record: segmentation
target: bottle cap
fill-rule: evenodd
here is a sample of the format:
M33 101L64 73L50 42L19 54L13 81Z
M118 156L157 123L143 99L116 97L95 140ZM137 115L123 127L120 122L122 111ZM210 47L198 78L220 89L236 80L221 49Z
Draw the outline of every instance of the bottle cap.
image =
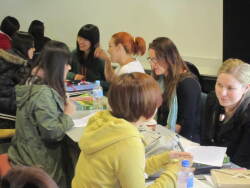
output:
M190 163L189 160L182 160L182 167L189 167Z
M100 84L100 80L96 80L95 83L95 84L99 86Z

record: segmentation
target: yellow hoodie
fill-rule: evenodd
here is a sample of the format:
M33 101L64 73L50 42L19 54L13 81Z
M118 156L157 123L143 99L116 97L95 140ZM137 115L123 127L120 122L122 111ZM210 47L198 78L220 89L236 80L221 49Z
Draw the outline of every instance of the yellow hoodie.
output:
M141 188L145 187L144 171L148 174L152 174L163 168L166 169L159 178L153 184L147 187L154 188L176 188L176 174L180 167L178 163L171 163L169 159L168 152L166 152L150 158L145 162L145 156L144 145L140 134L135 126L127 121L126 120L114 117L108 110L99 112L90 119L81 139L79 145L81 152L76 166L75 175L72 182L72 188L116 188L120 187L125 188Z

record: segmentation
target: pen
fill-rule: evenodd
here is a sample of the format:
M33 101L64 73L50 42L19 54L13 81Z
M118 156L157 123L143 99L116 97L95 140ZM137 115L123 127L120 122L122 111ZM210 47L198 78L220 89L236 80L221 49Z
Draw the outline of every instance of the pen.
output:
M181 151L184 152L185 151L179 139L180 138L178 134L176 134L177 139L178 137L177 143Z

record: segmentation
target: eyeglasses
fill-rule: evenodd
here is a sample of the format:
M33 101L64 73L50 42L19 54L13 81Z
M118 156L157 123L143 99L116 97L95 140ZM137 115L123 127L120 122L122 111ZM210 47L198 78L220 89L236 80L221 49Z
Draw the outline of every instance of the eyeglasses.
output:
M150 58L152 57L148 57L147 59L149 62L150 63L157 64L158 63L158 59L156 57Z

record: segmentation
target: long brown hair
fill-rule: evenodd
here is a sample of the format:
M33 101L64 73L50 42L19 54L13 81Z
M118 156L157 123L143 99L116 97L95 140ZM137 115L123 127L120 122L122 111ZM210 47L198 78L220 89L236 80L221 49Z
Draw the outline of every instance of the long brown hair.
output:
M71 55L68 47L65 43L57 41L51 40L46 44L37 60L38 65L37 66L37 71L35 72L35 76L41 68L44 72L44 76L42 79L46 85L47 84L50 87L57 91L59 95L63 98L63 99L66 104L66 94L64 82L64 77L65 65L66 65L70 64L71 60Z
M164 82L165 87L164 96L164 103L165 103L169 106L172 97L176 89L178 82L184 77L191 75L188 68L186 64L182 59L175 45L169 38L165 37L161 37L154 39L149 45L149 49L153 49L155 51L157 59L163 60L160 62L166 63L168 66L168 75L164 78L165 84ZM157 77L153 72L153 76L157 79Z

